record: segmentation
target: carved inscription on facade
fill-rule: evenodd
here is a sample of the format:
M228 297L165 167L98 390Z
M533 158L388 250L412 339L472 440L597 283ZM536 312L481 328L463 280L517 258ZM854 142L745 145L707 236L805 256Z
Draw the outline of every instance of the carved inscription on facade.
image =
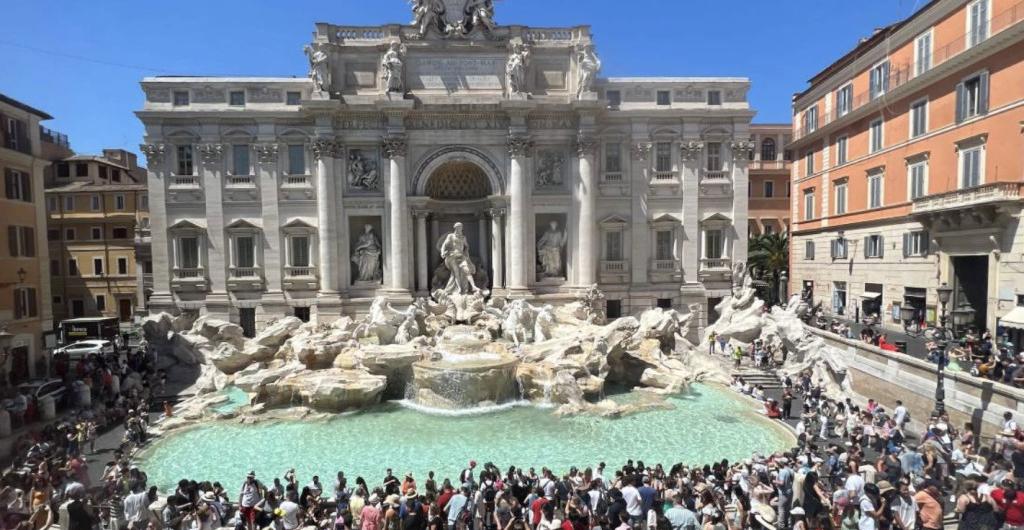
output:
M408 59L408 73L410 88L417 89L457 91L474 90L501 90L505 64L507 59L503 56L459 57L440 56L413 56Z

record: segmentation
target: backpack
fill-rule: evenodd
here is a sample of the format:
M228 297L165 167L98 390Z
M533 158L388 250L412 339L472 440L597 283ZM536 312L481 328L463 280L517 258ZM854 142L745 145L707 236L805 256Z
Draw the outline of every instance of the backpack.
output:
M484 488L483 495L483 499L486 505L489 507L493 506L495 500L496 494L496 490L493 484L489 484Z
M599 516L603 516L607 514L609 506L607 496L604 491L598 490L599 496L597 504L595 511L595 515Z

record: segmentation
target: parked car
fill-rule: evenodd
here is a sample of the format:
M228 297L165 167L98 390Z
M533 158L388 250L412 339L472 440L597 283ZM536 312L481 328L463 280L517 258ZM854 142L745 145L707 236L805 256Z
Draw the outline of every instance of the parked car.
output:
M18 385L19 392L26 391L28 396L37 400L50 395L58 405L66 390L63 380L57 379L48 379L46 380L37 380L31 381Z
M113 343L107 340L83 340L54 350L54 354L67 354L70 359L76 359L92 355L114 354L115 350Z

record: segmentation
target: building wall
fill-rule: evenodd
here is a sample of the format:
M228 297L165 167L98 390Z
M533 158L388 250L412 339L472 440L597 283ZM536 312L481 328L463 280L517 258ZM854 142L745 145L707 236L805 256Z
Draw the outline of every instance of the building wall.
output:
M792 130L790 125L753 124L751 127L752 157L749 167L749 215L750 235L754 236L770 231L775 233L788 232L791 224L789 204L791 161L787 159L787 145L790 139ZM775 157L769 160L764 158L763 142L767 139L773 140L775 147ZM766 196L766 182L772 182L772 197Z

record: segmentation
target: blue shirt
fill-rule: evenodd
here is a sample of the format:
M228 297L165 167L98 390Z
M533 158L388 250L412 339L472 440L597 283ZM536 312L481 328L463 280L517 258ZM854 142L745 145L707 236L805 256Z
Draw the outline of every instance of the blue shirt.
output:
M638 489L642 502L642 513L646 514L653 507L656 494L656 490L650 486L645 485Z

